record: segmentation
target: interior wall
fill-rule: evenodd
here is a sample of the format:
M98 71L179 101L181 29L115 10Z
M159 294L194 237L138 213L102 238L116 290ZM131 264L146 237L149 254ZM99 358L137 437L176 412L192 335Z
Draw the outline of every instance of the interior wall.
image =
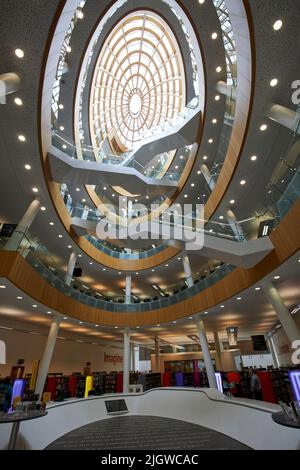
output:
M292 355L293 351L291 347L291 344L283 328L280 328L273 336L273 340L280 366L289 366L294 365L292 362ZM294 319L300 331L300 312L293 316Z
M62 373L68 375L74 372L82 372L86 362L91 362L91 367L92 371L111 371L115 370L120 371L123 367L123 353L122 344L120 341L120 348L113 347L109 345L95 345L66 340L57 339L56 345L50 368L50 372ZM30 373L33 361L37 359L41 359L46 342L46 337L34 334L5 330L0 330L0 340L4 341L6 345L6 365L0 364L0 376L4 377L10 374L11 367L17 364L18 359L25 359L25 373ZM110 360L115 360L115 362L110 362Z

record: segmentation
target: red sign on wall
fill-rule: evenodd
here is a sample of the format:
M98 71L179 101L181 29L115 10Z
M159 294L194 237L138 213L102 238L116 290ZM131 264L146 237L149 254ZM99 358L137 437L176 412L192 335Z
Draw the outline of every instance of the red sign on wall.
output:
M122 363L123 361L123 357L117 354L115 355L110 355L106 353L104 353L104 362L114 363L113 364L115 365L117 363Z

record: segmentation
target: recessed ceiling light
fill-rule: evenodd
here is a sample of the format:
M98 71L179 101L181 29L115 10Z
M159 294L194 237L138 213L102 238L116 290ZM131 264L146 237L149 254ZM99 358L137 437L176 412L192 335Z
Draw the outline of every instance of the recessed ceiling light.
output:
M41 209L41 211L44 211L42 212L46 211L46 207L42 206Z
M60 126L60 130L63 131L65 130L64 126Z
M134 273L137 275L139 275L139 272Z
M6 289L6 286L4 285L0 285L0 289Z
M83 324L83 322L81 321L79 321L79 324Z
M214 32L211 37L212 37L213 40L217 39L218 35L216 32Z
M268 126L265 124L264 124L260 126L260 130L263 132L267 130Z
M67 145L63 144L62 147L63 149L67 149Z
M235 204L235 200L233 198L231 201L230 199L230 204Z
M47 311L47 314L50 315L53 313L51 311Z
M176 324L178 322L174 321L173 320L173 324Z
M221 305L220 308L225 308L225 305Z
M155 269L152 269L152 272L155 272Z
M35 194L36 193L38 192L38 188L34 187L33 186L32 190Z
M277 31L281 29L283 25L283 21L279 19L280 20L278 20L273 24L273 28L276 32Z
M17 98L14 99L15 104L18 106L22 106L23 104L22 100L21 99L17 97Z
M246 184L246 180L241 180L240 183L240 185L245 185Z
M260 291L261 289L261 287L257 287L256 286L255 291Z
M185 193L184 198L188 198L188 195L186 194Z
M201 175L201 171L199 169L197 172L198 175Z
M63 104L59 104L59 109L62 110L64 109L64 105Z
M66 50L69 54L70 53L72 49L71 48L69 45L67 47L66 45Z
M224 216L220 215L222 216L219 216L219 219L222 220L224 219Z
M67 317L62 318L65 320L66 320L69 318Z
M115 326L115 329L118 329L118 326Z
M280 278L279 274L278 276L277 274L275 277L274 275L274 280L279 280Z
M106 271L106 268L103 268L102 271Z
M25 142L26 141L26 137L23 135L18 135L18 140L21 142Z
M205 311L204 314L207 315L208 315L208 311Z
M58 238L60 238L60 239L64 237L61 235L59 235Z
M252 157L251 155L251 161L253 161L253 162L257 160L257 156L253 155Z
M278 82L278 79L275 78L270 81L270 86L273 87L277 86Z
M175 169L178 169L180 167L177 165L176 164Z
M241 299L242 301L242 297L237 297L236 300L240 301Z
M182 160L184 158L181 154L180 159Z
M54 222L50 222L49 224L50 226L54 226Z
M82 255L80 254L77 256L80 258L82 258Z
M27 164L26 163L24 167L27 171L31 170L32 166L31 168L31 165Z
M217 119L215 117L213 120L212 118L212 123L215 124L217 123Z
M160 324L155 325L158 327L160 327Z
M93 262L90 262L89 265L93 265Z
M84 15L82 11L81 10L77 12L77 15L78 19L83 19Z
M213 139L210 139L207 141L211 144L214 142Z
M169 264L166 264L165 267L169 267Z
M192 182L191 187L195 187L195 184L193 183Z
M24 51L22 49L18 48L15 50L15 55L19 58L24 58Z
M37 308L37 305L35 304L32 305L33 308Z
M219 101L220 99L220 95L216 95L215 97L215 101Z
M23 297L22 296L18 296L17 299L19 300L23 300Z
M203 159L204 160L206 161L208 158L208 156L204 156Z
M83 198L82 201L84 204L86 201L86 199Z
M222 67L220 66L219 65L216 69L216 72L219 73L222 71Z
M72 246L70 245L69 244L67 248L69 249L72 249Z
M205 0L198 0L199 2L199 4L204 4Z

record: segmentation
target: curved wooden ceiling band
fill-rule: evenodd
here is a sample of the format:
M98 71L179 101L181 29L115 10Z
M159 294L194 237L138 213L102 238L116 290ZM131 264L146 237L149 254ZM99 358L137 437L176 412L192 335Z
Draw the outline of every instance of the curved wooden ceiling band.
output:
M211 308L225 301L258 282L294 255L300 248L300 197L271 236L272 242L275 248L268 256L255 267L251 269L245 269L239 268L214 285L191 298L177 304L153 311L129 313L125 311L116 313L95 309L72 299L53 287L34 270L18 252L0 251L0 277L4 277L32 298L51 309L79 320L109 326L122 326L133 327L166 323L198 313Z

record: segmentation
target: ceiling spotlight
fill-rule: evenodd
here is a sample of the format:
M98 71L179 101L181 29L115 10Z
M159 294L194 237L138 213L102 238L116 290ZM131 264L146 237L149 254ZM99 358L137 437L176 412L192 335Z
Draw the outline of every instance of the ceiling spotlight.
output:
M274 275L274 280L279 280L280 278L279 274L278 276L277 274L275 277Z
M191 187L195 187L195 184L193 183L192 182Z
M86 199L83 198L82 201L84 204L86 201Z
M104 268L101 270L105 272L106 270L106 268Z
M0 289L6 289L6 286L4 285L0 285Z
M184 198L188 198L188 195L186 194L185 193Z
M23 135L18 135L18 140L21 142L25 142L26 141L26 137Z
M235 204L235 200L233 198L231 201L230 199L230 204Z
M220 66L219 65L216 69L216 72L219 73L222 71L222 67Z
M240 182L240 186L241 184L242 186L246 184L246 180L241 180Z
M30 169L31 171L31 165L27 164L25 164L24 168L29 171Z
M213 139L209 139L208 141L210 145L211 144L214 142Z
M260 291L261 289L261 287L257 287L256 286L255 291Z
M65 149L67 149L67 145L63 144L62 148Z
M66 50L69 54L70 53L72 49L71 48L69 45L67 47L66 45Z
M211 37L212 37L213 40L217 39L218 35L216 32L214 32Z
M23 103L21 99L19 98L15 98L14 101L17 106L22 106Z
M23 297L22 296L18 296L17 299L19 300L23 300Z
M64 105L63 104L59 104L59 109L62 110L64 109Z
M65 130L64 126L60 126L60 130L63 131Z
M268 126L265 124L264 124L260 126L260 130L263 132L266 131Z
M21 49L17 48L15 51L15 55L19 58L24 58L24 51Z
M62 239L64 237L61 235L59 235L58 238Z
M204 160L206 161L208 158L207 156L204 156L203 159Z
M42 212L46 211L46 207L42 206L41 209L41 211L44 211Z
M173 324L176 324L178 322L174 321L173 320Z
M80 190L80 188L76 188L76 192L79 192Z
M204 4L205 0L198 0L199 2L199 4Z
M216 95L215 97L215 101L219 101L220 99L220 95Z
M219 219L222 220L224 219L224 216L220 215L222 216L219 216Z
M33 189L32 187L32 191L35 193L39 192L38 191L38 188L34 187Z
M236 300L240 301L241 299L242 301L242 297L237 297Z
M37 308L37 305L35 304L32 305L33 308Z
M77 13L78 20L79 19L83 19L84 15L82 11L80 9Z
M273 87L277 86L278 82L278 79L275 78L270 81L270 86Z
M72 249L72 246L70 245L69 244L67 248L69 249Z
M90 262L89 265L93 265L93 262Z
M253 155L252 157L251 155L251 161L253 161L253 162L257 160L257 156Z
M217 123L217 119L215 117L212 121L213 124L216 124Z
M225 308L225 305L221 305L220 308Z
M198 169L197 174L200 175L201 173L200 169L199 171Z
M50 222L49 224L50 226L54 226L54 222Z
M283 25L283 21L279 19L280 20L278 20L273 24L273 28L276 32L277 31L281 29Z

